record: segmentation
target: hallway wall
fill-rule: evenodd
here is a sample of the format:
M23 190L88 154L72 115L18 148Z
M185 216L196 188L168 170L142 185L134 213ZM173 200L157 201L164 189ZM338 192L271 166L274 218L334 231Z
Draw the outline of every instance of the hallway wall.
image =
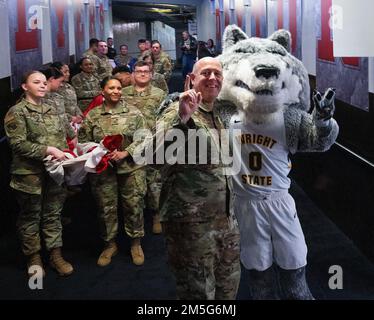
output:
M135 57L139 54L139 50L137 44L139 39L147 39L146 32L146 24L143 22L126 23L119 19L115 17L113 19L113 32L114 46L118 53L120 52L119 46L123 44L128 44L129 54Z

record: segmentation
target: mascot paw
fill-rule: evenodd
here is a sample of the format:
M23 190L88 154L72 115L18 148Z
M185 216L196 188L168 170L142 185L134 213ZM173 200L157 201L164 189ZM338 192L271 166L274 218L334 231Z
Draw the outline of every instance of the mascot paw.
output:
M179 100L180 93L179 92L175 92L166 96L166 97L161 104L156 113L157 113L158 116L162 114L165 110L167 110L170 105L174 102Z
M314 90L313 95L313 101L315 112L316 119L319 120L326 121L332 118L333 115L335 110L334 99L335 101L335 89L333 88L328 88L325 92L323 96L322 96L320 92L316 90Z

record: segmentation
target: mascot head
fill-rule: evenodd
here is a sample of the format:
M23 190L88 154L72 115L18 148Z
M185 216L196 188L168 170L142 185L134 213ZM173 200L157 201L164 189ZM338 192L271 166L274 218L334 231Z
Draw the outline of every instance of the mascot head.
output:
M281 112L285 107L294 106L307 111L310 105L310 92L308 74L302 63L289 53L291 45L291 34L285 30L278 30L267 39L257 38L249 38L237 25L230 25L225 30L223 38L223 51L219 58L223 66L223 84L219 99L233 102L239 110L244 112L245 118L260 122L264 122L277 112Z

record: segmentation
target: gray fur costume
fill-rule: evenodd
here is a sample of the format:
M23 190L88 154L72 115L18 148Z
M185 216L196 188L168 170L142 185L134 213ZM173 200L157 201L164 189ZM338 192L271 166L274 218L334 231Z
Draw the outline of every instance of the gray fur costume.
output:
M308 74L302 63L288 52L291 46L291 37L289 32L285 30L279 30L267 39L249 38L238 26L232 25L225 29L223 42L224 46L222 54L219 58L222 63L224 80L219 99L221 100L219 104L220 112L227 126L232 115L236 110L242 113L242 119L270 126L277 113L283 112L286 132L286 143L290 153L324 151L328 150L335 141L339 130L337 123L333 118L335 91L329 88L323 96L317 92L314 95L314 109L312 115L307 112L310 108L310 92ZM250 270L250 291L253 299L314 299L308 288L305 276L305 267L294 270L285 270L273 264L269 269L262 271Z

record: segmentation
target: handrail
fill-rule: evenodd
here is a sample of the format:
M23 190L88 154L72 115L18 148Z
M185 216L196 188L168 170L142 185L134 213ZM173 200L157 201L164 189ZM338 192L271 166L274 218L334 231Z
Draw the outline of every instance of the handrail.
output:
M370 166L374 168L374 164L364 158L351 150L344 146L339 143L335 142L336 145L342 149L346 151L355 157L364 162Z

